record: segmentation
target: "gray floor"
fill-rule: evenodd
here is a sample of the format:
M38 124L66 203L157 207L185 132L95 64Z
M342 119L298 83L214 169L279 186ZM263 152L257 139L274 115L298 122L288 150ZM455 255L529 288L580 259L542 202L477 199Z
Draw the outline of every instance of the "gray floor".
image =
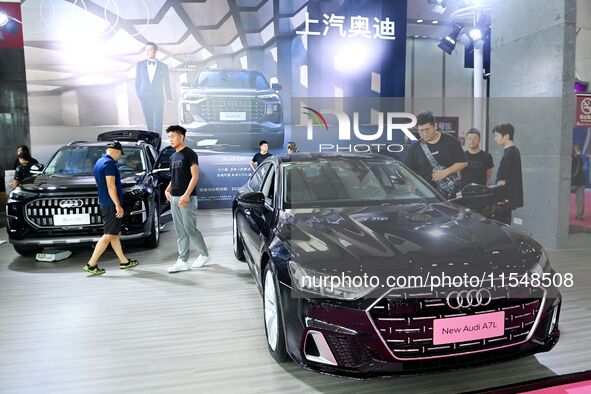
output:
M101 277L89 277L80 269L89 256L89 251L78 251L68 260L54 264L37 262L17 255L9 244L0 245L0 393L117 393L121 392L162 393L228 392L237 393L357 393L390 392L441 393L480 389L526 380L591 369L591 343L588 339L591 322L589 297L591 286L591 249L583 250L550 251L552 262L557 271L574 273L575 287L562 290L565 299L561 319L562 339L551 352L513 361L475 368L416 376L399 376L362 381L322 375L303 370L291 363L278 365L267 352L264 334L261 300L246 265L233 259L231 241L231 219L229 210L200 211L199 221L213 256L212 264L199 270L171 275L164 270L176 257L174 231L163 234L161 246L153 251L130 249L128 255L140 259L142 264L134 270L118 271L112 253L102 261L107 273Z

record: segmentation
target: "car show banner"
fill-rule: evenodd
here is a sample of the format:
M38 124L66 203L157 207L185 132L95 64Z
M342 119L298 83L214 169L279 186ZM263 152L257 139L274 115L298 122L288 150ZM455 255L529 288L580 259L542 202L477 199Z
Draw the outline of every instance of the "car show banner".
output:
M351 135L366 134L383 122L384 132L372 139L372 143L397 144L405 141L405 133L400 128L394 134L386 132L390 124L411 121L403 116L404 102L385 102L379 98L405 96L407 0L258 1L209 0L200 2L127 0L123 1L60 1L28 0L21 4L31 131L32 155L45 165L59 148L74 140L94 141L101 132L117 130L147 130L161 133L163 147L167 145L166 127L177 123L187 129L186 144L199 154L200 179L197 189L201 208L229 207L238 188L247 182L253 172L250 163L262 140L268 141L270 154L287 154L286 143L294 141L301 151L319 151L319 142L336 145L341 143L334 127L338 122L337 112L347 114L351 125L358 125L364 131ZM331 132L322 134L319 122L323 117ZM312 122L313 139L308 138L308 122ZM357 97L372 98L368 102L349 100Z

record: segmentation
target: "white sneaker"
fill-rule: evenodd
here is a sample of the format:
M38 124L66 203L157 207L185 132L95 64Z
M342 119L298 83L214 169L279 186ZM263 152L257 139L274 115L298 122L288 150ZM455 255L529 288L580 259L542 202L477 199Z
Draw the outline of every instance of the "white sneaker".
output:
M174 265L171 266L167 268L167 271L170 273L178 272L183 271L189 270L189 268L186 262L182 261L179 257Z
M207 262L211 259L211 255L206 256L202 255L200 255L194 262L191 266L191 268L200 268L206 265Z

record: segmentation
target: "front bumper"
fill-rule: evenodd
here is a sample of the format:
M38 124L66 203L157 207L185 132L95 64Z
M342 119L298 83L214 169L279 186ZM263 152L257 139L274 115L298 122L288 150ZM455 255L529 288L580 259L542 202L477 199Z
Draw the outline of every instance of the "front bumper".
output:
M103 236L103 226L100 222L100 214L95 208L91 208L93 224L87 225L62 227L50 225L38 225L39 219L32 219L25 210L27 204L34 200L9 204L6 208L7 220L7 231L10 244L25 248L60 247L79 247L93 245ZM138 242L150 235L153 211L151 199L124 200L124 210L128 213L124 216L121 236L121 240L127 243ZM50 208L42 208L46 217L50 217L53 213Z
M101 236L64 236L62 237L38 238L30 238L18 240L19 239L11 239L8 241L12 244L19 246L51 247L72 246L83 246L92 245L100 240ZM124 242L143 239L150 234L142 233L123 235L119 238Z
M558 341L560 334L558 323L562 295L554 288L547 289L545 300L537 313L536 319L537 323L532 327L528 336L512 344L505 346L482 348L473 348L460 354L441 354L437 356L422 356L403 358L394 354L377 328L374 320L364 307L351 307L318 300L295 297L291 288L283 284L281 288L282 294L285 328L286 344L288 352L295 362L305 368L326 373L357 377L368 377L385 374L414 373L471 366L516 358L550 350ZM556 324L551 324L554 316Z

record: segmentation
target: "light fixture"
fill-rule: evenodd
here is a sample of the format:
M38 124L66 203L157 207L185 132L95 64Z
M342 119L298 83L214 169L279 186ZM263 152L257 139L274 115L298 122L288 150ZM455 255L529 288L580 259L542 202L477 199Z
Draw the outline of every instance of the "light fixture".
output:
M440 40L438 47L448 54L451 55L451 54L455 48L457 40L459 35L462 30L462 26L456 24L453 31Z
M417 19L417 23L423 23L424 20L422 19Z
M433 20L432 23L433 24L438 24L438 21L437 20Z
M5 26L9 21L10 20L7 14L3 12L0 12L0 27Z
M472 28L469 33L470 38L474 41L477 41L482 39L482 31L477 27Z

